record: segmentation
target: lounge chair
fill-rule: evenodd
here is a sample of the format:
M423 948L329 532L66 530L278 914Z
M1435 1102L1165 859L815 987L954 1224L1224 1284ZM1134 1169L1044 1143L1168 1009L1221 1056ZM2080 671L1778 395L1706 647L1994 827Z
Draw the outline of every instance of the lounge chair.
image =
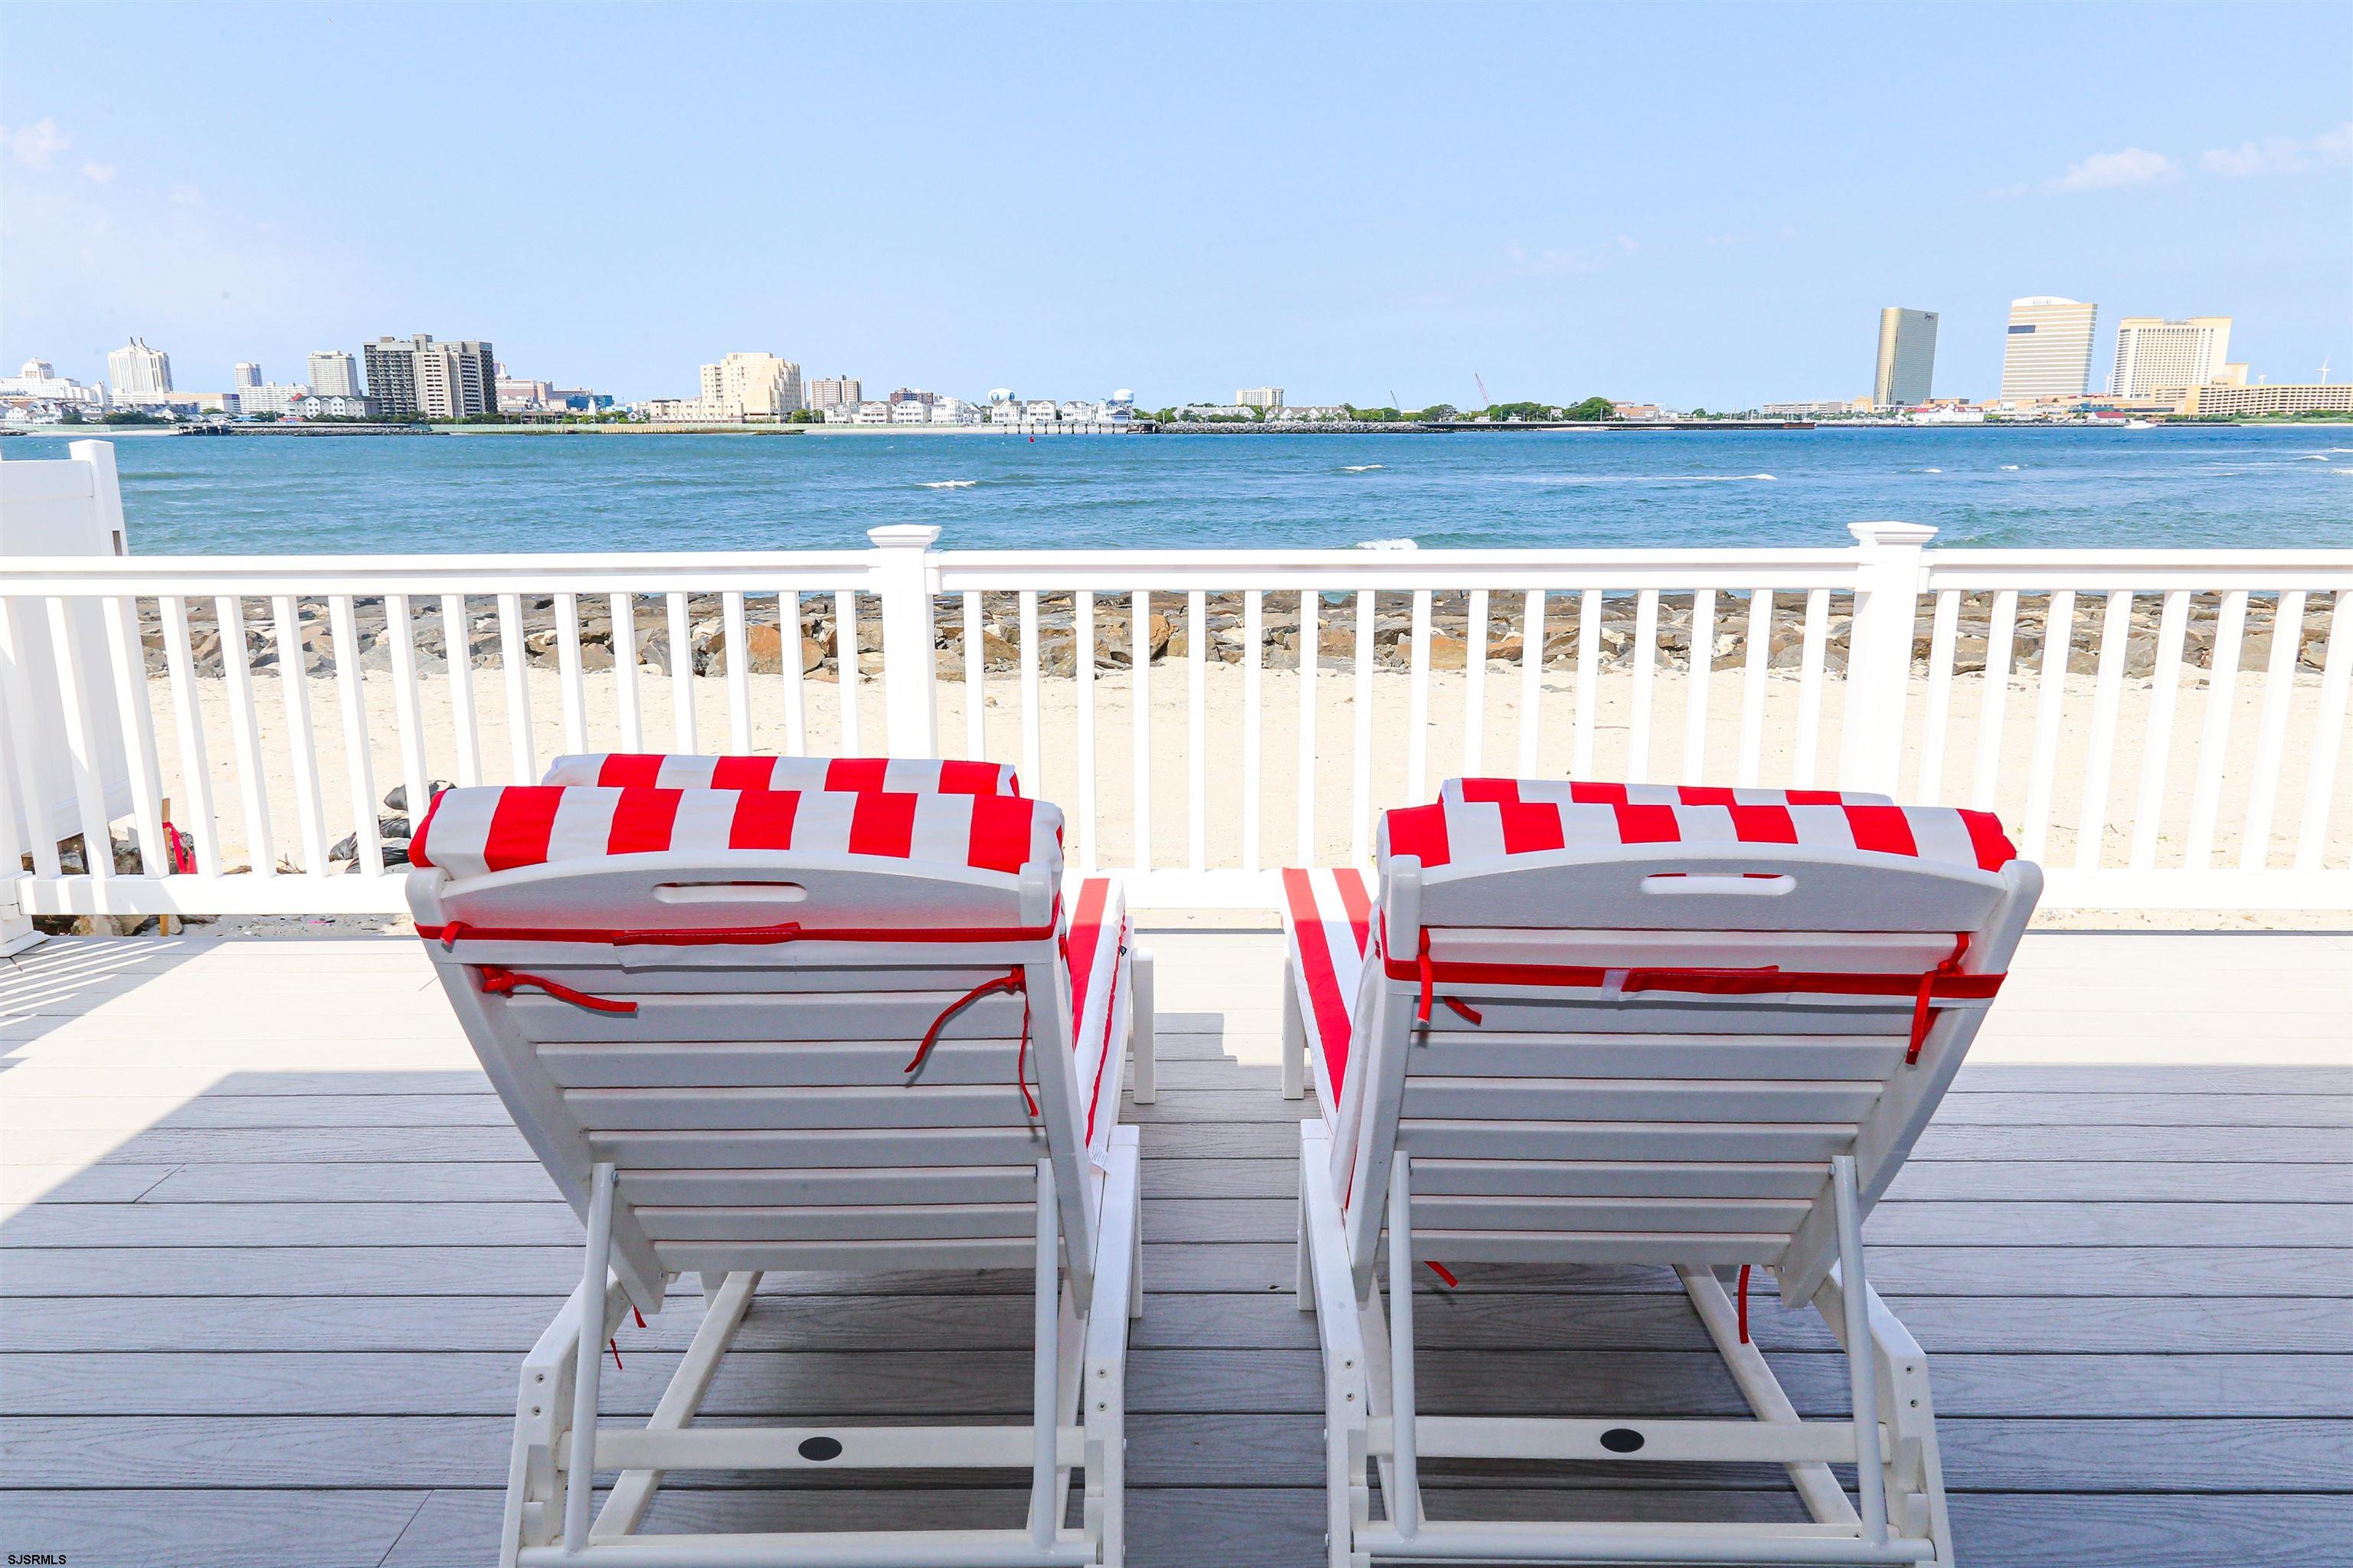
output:
M1299 1304L1318 1315L1327 1391L1330 1562L1947 1563L1953 1555L1924 1354L1865 1280L1860 1229L1950 1085L2038 899L2042 879L1985 813L1898 807L1867 796L1471 779L1449 782L1438 803L1387 813L1379 840L1377 899L1345 874L1290 872L1294 980L1286 1057L1314 1046L1322 1117L1303 1123ZM1757 1420L1653 1420L1639 1414L1535 1419L1419 1415L1415 1403L1413 1286L1424 1259L1435 1272L1479 1264L1672 1266ZM1424 1459L1784 1463L1813 1523L1705 1524L1430 1520L1418 1478ZM1788 1306L1815 1306L1849 1353L1851 1419L1802 1422L1745 1330L1748 1275L1770 1268ZM1371 1520L1366 1461L1378 1465L1385 1519ZM1374 1274L1385 1228L1388 1238L1387 1316ZM1831 1466L1859 1467L1851 1501ZM1715 1272L1739 1269L1737 1305Z
M1117 1564L1123 1556L1123 1387L1127 1321L1140 1308L1136 1139L1118 1119L1124 1058L1150 1059L1149 971L1112 883L1085 880L1064 907L1057 809L1014 796L526 786L445 791L416 837L408 900L445 988L493 1085L587 1232L582 1282L523 1364L501 1549L501 1564ZM766 1269L868 1271L1014 1267L1035 1271L1035 1419L1028 1425L695 1426L696 1412ZM637 1534L664 1471L910 1468L1029 1469L1027 1528L721 1535ZM688 1273L700 1275L706 1306L691 1345L645 1430L598 1428L600 1353L631 1307L651 1312ZM1068 1488L1075 1467L1086 1474L1082 1526L1064 1529ZM591 1477L619 1473L593 1524Z

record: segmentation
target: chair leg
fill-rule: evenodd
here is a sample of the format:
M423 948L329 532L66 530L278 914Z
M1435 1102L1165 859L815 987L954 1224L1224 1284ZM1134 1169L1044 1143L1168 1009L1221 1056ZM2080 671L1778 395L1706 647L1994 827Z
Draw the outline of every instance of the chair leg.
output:
M1298 1001L1295 963L1286 956L1282 985L1282 1096L1287 1099L1301 1099L1305 1092L1305 1055L1304 1025Z
M575 1393L565 1501L565 1546L569 1552L586 1550L590 1528L601 1368L603 1356L616 1167L602 1161L593 1168L581 1299L578 1352L575 1371Z
M1130 1042L1131 1058L1131 1097L1135 1104L1151 1104L1156 1097L1156 1035L1155 1004L1155 959L1150 949L1137 948L1131 952L1132 985Z
M1875 1359L1869 1320L1868 1290L1862 1266L1860 1203L1853 1156L1841 1153L1832 1157L1832 1184L1838 1234L1845 1334L1856 1448L1858 1509L1865 1542L1883 1545L1888 1538L1885 1474L1882 1457Z

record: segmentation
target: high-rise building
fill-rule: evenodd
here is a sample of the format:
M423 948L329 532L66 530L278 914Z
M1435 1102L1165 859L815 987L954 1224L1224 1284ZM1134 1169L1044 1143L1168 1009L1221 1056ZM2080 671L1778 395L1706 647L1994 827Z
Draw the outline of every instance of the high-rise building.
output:
M254 362L239 362L233 368L233 387L238 390L260 387L264 381L259 365Z
M1240 388L1235 395L1236 405L1253 406L1268 409L1283 407L1284 388L1271 387Z
M359 395L361 387L356 362L352 355L340 351L314 351L308 357L309 381L315 394L322 397L354 397Z
M839 409L854 410L862 400L862 381L859 378L842 375L832 377L814 378L807 383L807 408L821 411Z
M125 346L110 352L107 357L109 381L117 395L134 395L165 393L174 389L167 354L150 347L135 336Z
M2000 394L2003 400L2081 397L2088 390L2097 304L2047 295L2013 300L2009 318Z
M491 344L482 341L438 342L428 334L418 334L409 339L382 338L363 346L369 397L386 418L422 414L428 418L455 418L497 412L495 355Z
M775 421L785 419L802 406L801 366L766 352L735 352L725 355L720 362L702 366L701 388L707 417L730 420Z
M917 403L927 409L936 402L939 395L926 390L902 387L893 390L889 396L888 401L894 406L908 402Z
M1873 400L1878 407L1912 407L1930 399L1938 315L1933 312L1887 306L1881 314Z
M2122 398L2180 399L2191 389L2221 379L2224 376L2232 317L2205 317L2174 320L2148 317L2126 317L2119 321L2116 360L2110 392Z

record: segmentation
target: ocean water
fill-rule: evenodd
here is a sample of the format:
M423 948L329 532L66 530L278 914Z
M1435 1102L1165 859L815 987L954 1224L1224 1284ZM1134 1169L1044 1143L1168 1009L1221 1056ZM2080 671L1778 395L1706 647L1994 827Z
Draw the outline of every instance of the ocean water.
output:
M1936 525L1941 545L1990 546L2353 546L2353 426L2291 428L1837 429L1684 433L1541 432L1304 436L526 436L128 438L115 443L133 547L139 553L361 553L829 548L862 546L864 529L892 523L938 524L944 548L1343 546L1409 538L1421 546L1790 546L1845 545L1848 522L1889 518ZM0 444L0 460L63 455L63 438L17 437Z

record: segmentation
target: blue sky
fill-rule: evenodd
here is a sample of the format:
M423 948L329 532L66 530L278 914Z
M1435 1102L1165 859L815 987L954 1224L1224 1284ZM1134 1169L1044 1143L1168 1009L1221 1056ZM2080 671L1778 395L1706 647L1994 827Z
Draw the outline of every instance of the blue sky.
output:
M1990 393L2010 298L2052 292L2100 302L2102 376L2120 314L2233 314L2233 355L2276 381L2353 368L2353 6L53 6L17 0L0 20L0 361L38 355L87 380L131 332L171 352L179 386L219 387L239 358L294 379L306 352L391 333L491 338L512 371L635 397L693 392L696 365L730 349L767 349L868 384L1079 397L1129 386L1150 406L1278 383L1295 401L1476 402L1475 372L1496 398L1609 396L1718 407L1867 392L1880 306L1939 310L1938 394Z

